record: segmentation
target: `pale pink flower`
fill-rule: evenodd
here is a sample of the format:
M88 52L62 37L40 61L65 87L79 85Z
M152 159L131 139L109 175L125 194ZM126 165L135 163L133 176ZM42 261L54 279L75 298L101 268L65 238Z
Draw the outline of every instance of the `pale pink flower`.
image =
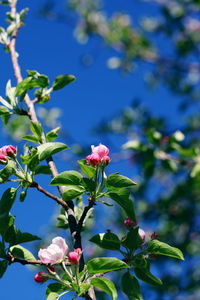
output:
M111 160L109 156L109 150L105 145L99 144L100 145L95 147L94 145L91 146L92 152L91 154L86 157L86 161L87 163L92 165L95 166L101 163L107 165L110 161Z
M139 227L138 233L140 237L144 242L145 239L145 235L146 237L145 231L140 228Z
M68 251L68 247L65 241L62 237L57 237L52 240L52 244L51 244L45 249L40 249L38 253L38 255L41 261L46 264L54 264L62 262L64 260L65 256Z

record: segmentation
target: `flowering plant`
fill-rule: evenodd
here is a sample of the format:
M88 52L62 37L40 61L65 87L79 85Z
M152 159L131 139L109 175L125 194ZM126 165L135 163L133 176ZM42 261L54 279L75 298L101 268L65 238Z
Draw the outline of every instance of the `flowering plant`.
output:
M35 108L35 104L42 104L49 100L52 93L62 88L75 80L73 75L66 74L57 76L51 86L47 76L34 71L28 71L28 75L24 80L21 75L16 48L16 38L23 21L26 11L16 12L17 0L8 0L7 4L10 8L9 17L9 27L1 30L1 40L10 53L12 60L17 82L16 87L11 87L10 81L7 85L5 99L0 98L1 103L0 112L5 125L13 114L26 116L30 123L30 134L22 138L35 145L26 144L20 156L16 148L11 145L0 148L0 162L5 165L0 172L0 183L11 182L18 186L9 188L4 192L0 201L0 232L1 236L0 247L0 278L4 275L9 265L19 263L23 265L30 264L44 267L46 272L39 271L34 278L36 282L42 283L51 280L55 281L48 285L46 293L47 299L55 300L69 292L86 299L95 299L95 288L101 289L113 299L117 299L117 293L114 283L106 277L107 273L121 270L121 289L129 299L142 299L142 296L138 279L153 285L158 286L162 284L161 280L152 274L150 268L152 255L160 255L183 259L182 251L158 240L158 234L153 234L147 240L147 235L138 225L133 201L130 191L136 184L133 180L118 173L107 174L107 166L111 161L109 149L104 145L92 146L92 152L84 159L79 161L80 171L68 170L58 173L52 156L56 153L67 150L68 146L60 142L53 141L58 137L59 128L46 133L42 125L38 120ZM35 189L57 203L62 209L62 217L69 228L73 250L69 252L69 247L63 237L54 237L51 244L46 248L40 249L38 253L39 260L35 259L32 253L20 244L41 239L29 233L23 233L15 226L15 218L11 215L10 211L16 198L19 197L21 202L25 201L27 189ZM106 199L118 205L125 217L123 226L126 233L122 236L109 230L90 237L91 242L104 249L116 251L112 257L96 257L85 259L82 245L83 225L92 208L98 209L97 204L112 206ZM52 174L50 185L58 187L59 196L51 193L41 186L37 181L37 174ZM83 203L83 207L80 214L76 214L75 203L76 198ZM33 101L29 96L29 91L35 88ZM26 110L22 109L20 104L22 100L26 106ZM41 165L46 160L47 166Z

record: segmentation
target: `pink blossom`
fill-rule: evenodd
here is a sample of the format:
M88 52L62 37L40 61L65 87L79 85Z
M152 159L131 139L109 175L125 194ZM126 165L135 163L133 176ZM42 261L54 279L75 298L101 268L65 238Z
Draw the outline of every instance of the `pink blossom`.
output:
M111 160L109 156L109 150L105 145L99 144L100 145L95 147L94 145L91 146L92 152L91 154L86 157L86 161L87 163L92 165L95 166L101 163L107 165L110 161Z
M146 237L145 231L140 228L139 227L138 233L140 237L144 242L145 239L145 235Z
M92 154L87 156L86 158L86 162L89 164L94 166L99 164L100 160L100 158L98 154L94 153L92 153Z
M68 247L65 241L62 237L57 237L52 240L52 244L51 244L45 249L40 249L38 253L38 255L41 261L46 264L54 264L62 262L64 260L65 256L68 251Z
M4 147L0 148L0 154L11 157L16 155L17 150L16 147L15 147L11 145L5 145L7 146L2 146Z
M82 250L79 248L76 249L68 254L68 259L71 264L77 264L79 261L80 257L82 253Z
M46 274L44 272L40 272L38 273L34 276L34 280L39 283L42 283L46 281L48 279L42 276Z
M7 158L4 154L0 154L0 164L5 164L7 162Z
M109 150L105 145L99 144L100 145L95 147L94 145L91 146L92 150L92 153L95 153L99 155L100 159L102 159L104 157L109 155Z

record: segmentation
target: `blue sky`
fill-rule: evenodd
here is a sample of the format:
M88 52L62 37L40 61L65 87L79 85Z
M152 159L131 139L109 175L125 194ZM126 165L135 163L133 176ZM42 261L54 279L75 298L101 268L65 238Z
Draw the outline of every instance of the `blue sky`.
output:
M26 7L30 8L26 22L26 26L22 28L18 38L17 47L20 57L20 62L23 74L25 76L25 70L36 70L41 73L46 74L53 80L57 75L67 73L73 74L77 77L77 81L68 86L63 90L56 93L47 107L59 107L63 112L62 122L63 130L68 131L73 138L81 144L97 144L101 141L98 136L91 135L91 128L98 124L100 120L109 118L126 106L129 106L134 97L141 98L144 104L148 107L156 114L167 116L169 112L172 117L176 116L176 123L172 120L172 123L178 126L178 117L172 95L161 86L154 92L149 91L143 81L143 77L144 67L140 67L136 73L132 75L122 75L118 72L108 70L106 66L106 59L110 57L112 53L107 50L99 55L91 67L86 68L80 64L80 58L82 54L87 53L91 50L91 44L87 45L79 45L73 37L72 29L63 24L51 22L38 17L38 9L42 2L41 0L28 1L22 0L18 2L20 8ZM17 215L16 223L23 232L25 230L41 236L45 235L45 228L49 222L49 219L55 211L55 204L36 192L30 192L27 200L23 205L18 202L14 206L12 214ZM44 287L34 283L33 278L34 273L27 271L25 267L15 264L10 267L4 278L0 281L1 299L6 300L16 299L25 300L41 300L45 299L44 292ZM15 83L10 62L9 55L4 53L1 47L0 54L0 95L4 96L4 88L7 81L11 78L13 85ZM129 1L121 1L108 1L106 7L110 14L113 9L126 10L130 13L134 13L141 11L144 15L148 10L146 6L136 1L134 5ZM9 141L4 132L1 141L2 146L8 143ZM59 163L60 171L64 171L64 166ZM2 20L4 10L0 9L1 18ZM2 192L5 187L1 187ZM126 169L123 174L126 175Z

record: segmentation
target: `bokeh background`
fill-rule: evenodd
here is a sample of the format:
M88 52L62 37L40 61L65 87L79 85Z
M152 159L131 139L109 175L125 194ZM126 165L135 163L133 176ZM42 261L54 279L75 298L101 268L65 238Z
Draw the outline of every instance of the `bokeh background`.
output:
M52 81L57 75L67 73L75 75L77 80L64 89L56 93L48 103L37 106L38 116L48 129L61 125L60 140L67 143L71 149L56 157L56 162L60 171L78 167L76 161L90 152L90 145L105 144L110 148L112 160L108 172L120 171L124 175L129 176L139 184L133 192L139 224L146 232L159 232L160 240L181 248L185 256L185 262L159 258L155 260L152 270L154 274L160 276L164 283L163 287L155 289L145 284L141 285L145 299L162 300L195 300L200 299L199 278L200 278L199 239L200 214L199 195L200 166L199 135L200 117L199 113L200 47L200 2L196 0L179 1L175 0L136 1L129 0L105 1L87 0L31 1L19 0L19 9L26 7L30 8L26 20L26 25L21 29L17 43L23 75L26 76L26 70L34 70L47 75ZM47 243L56 234L65 236L65 230L55 228L57 209L53 203L35 191L30 191L25 203L16 202L11 213L17 216L16 223L20 229L40 236ZM33 280L35 269L13 264L0 282L1 299L40 300L45 299L44 285L36 284ZM115 207L115 219L112 210L101 206L95 210L99 221L89 221L84 233L88 238L92 231L101 232L110 229L123 235L123 223L124 217ZM20 139L28 129L28 124L15 119L10 122L6 131L2 125L1 136L1 145L12 143L22 149L23 143ZM0 57L0 95L5 96L5 86L9 78L15 84L12 67L9 56L2 48ZM97 251L102 254L101 249L96 249L92 243L85 243L84 253L90 257ZM41 177L39 182L53 192L57 191L48 186L50 178ZM2 25L4 23L6 8L2 6L0 12ZM33 244L28 247L37 254L37 245ZM126 299L121 294L118 299ZM1 185L1 194L5 187ZM98 299L104 299L100 293Z

